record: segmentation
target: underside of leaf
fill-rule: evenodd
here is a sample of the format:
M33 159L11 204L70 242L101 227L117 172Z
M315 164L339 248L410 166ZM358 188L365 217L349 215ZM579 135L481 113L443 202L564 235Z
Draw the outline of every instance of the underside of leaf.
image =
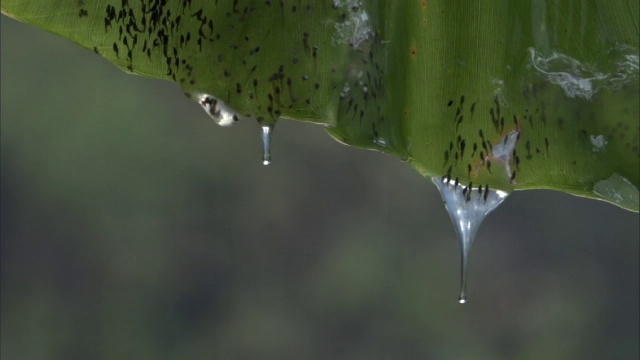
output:
M436 177L481 194L489 189L512 190L546 188L607 201L633 211L638 211L638 190L640 181L638 31L639 8L627 1L581 2L508 1L504 2L338 0L97 1L45 1L3 0L2 13L69 39L93 51L130 73L177 82L188 96L201 104L218 125L226 126L250 118L271 129L281 117L323 124L331 136L343 143L361 148L378 150L407 161L426 178Z

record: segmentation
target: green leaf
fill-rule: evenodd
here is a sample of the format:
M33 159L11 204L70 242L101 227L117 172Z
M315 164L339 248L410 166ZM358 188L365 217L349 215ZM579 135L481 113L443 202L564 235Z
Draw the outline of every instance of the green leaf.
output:
M574 1L554 2L534 1L476 2L452 1L299 0L137 1L44 1L6 0L2 2L2 13L73 40L131 73L177 82L188 96L201 103L218 124L227 125L244 118L256 118L264 127L284 118L324 124L331 136L348 145L381 151L406 160L425 177L442 176L467 184L505 190L547 188L607 201L637 212L640 183L638 31L639 8L627 1Z

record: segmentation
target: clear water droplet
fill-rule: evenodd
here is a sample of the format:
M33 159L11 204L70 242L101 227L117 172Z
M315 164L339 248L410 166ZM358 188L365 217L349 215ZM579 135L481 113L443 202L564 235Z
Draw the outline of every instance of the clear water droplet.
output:
M454 183L453 180L434 177L432 180L439 190L446 208L457 232L460 244L461 254L461 287L459 301L463 305L467 299L466 295L467 273L469 253L477 231L480 225L487 215L501 204L509 194L505 191L488 189L489 186L474 188Z
M271 140L271 136L273 131L274 125L265 125L261 127L261 131L263 147L263 155L262 157L263 165L269 165L271 162L270 146Z
M227 127L231 126L241 119L242 117L234 111L221 100L213 96L204 93L196 95L195 99L203 108L216 124L223 127Z

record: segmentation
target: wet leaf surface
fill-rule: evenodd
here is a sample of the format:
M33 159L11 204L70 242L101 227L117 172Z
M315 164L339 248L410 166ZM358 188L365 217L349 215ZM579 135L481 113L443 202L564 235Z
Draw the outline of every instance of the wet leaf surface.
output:
M281 117L324 124L331 135L342 143L402 157L426 177L438 176L468 184L504 190L547 188L608 201L631 210L638 211L639 157L638 8L619 0L603 6L597 2L555 4L549 3L460 4L444 2L387 2L370 0L316 1L96 1L34 2L11 0L2 2L3 13L68 38L97 53L130 73L176 81L187 95L200 103L218 125L227 126L249 117L264 126L273 126ZM517 134L510 145L510 153L497 153L510 134ZM616 201L616 194L624 193L629 201ZM606 181L613 176L626 181Z

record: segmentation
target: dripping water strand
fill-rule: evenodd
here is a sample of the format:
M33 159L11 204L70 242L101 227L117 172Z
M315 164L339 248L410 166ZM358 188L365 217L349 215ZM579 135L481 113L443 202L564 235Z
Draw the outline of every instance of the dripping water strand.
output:
M271 164L271 158L270 149L271 137L273 130L273 125L265 125L261 127L261 134L263 146L263 150L262 161L265 166Z
M499 206L509 194L505 191L489 189L489 186L474 188L472 182L467 186L462 185L452 179L446 178L434 177L432 180L439 190L446 208L457 232L460 245L461 255L461 274L459 303L464 304L467 300L467 283L468 261L471 247L478 229L480 225L489 213Z

